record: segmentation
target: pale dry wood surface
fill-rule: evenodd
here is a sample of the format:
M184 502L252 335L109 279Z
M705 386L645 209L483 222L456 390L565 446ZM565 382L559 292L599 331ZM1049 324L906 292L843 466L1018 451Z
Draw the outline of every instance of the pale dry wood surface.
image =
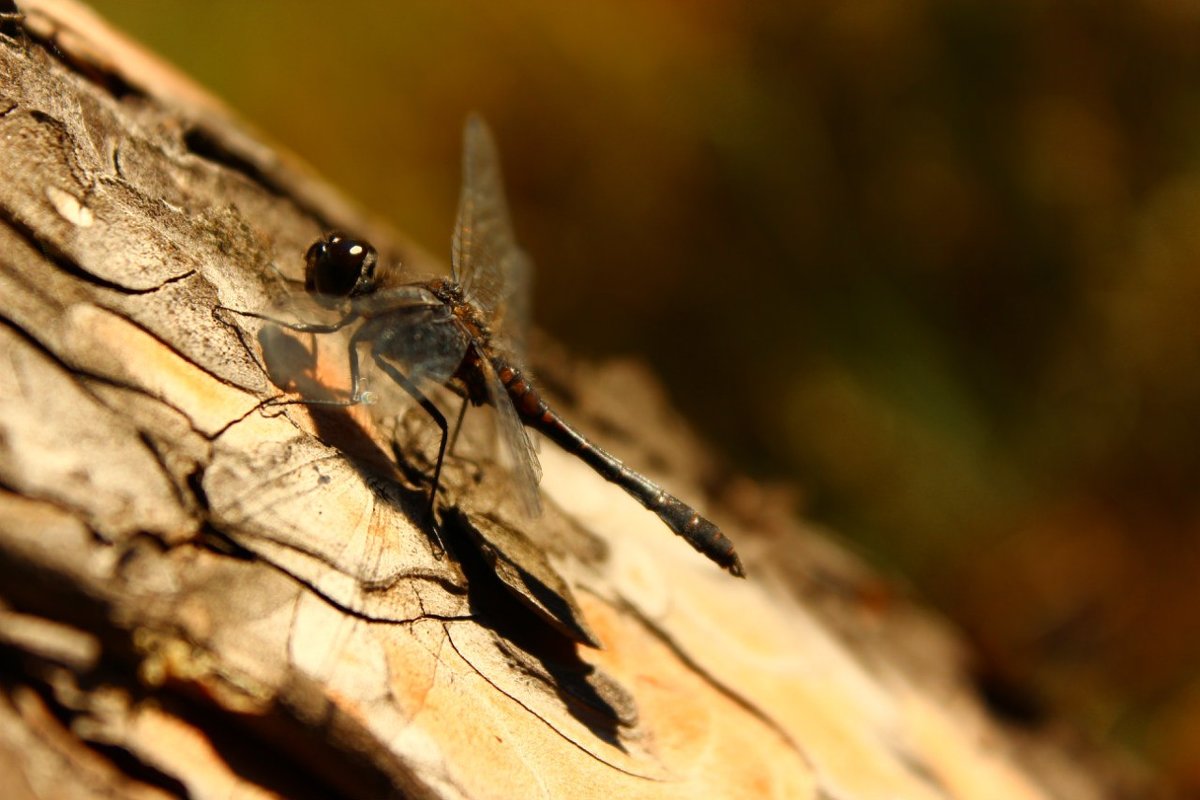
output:
M279 393L265 371L261 343L278 333L252 320L213 314L217 305L261 310L284 277L297 279L305 246L335 225L374 239L388 258L435 269L437 263L364 215L197 88L73 3L23 2L25 33L10 23L0 41L0 692L0 795L7 798L94 797L842 798L1092 798L1120 796L1137 784L1043 734L1009 731L989 717L965 678L964 653L941 624L894 594L841 548L794 521L783 502L747 482L715 477L703 452L637 367L618 365L593 369L537 364L585 428L719 521L740 546L750 578L737 581L694 553L637 504L562 452L543 446L545 515L529 522L514 508L503 471L482 457L451 460L440 504L445 555L422 521L432 430L414 414L389 427L364 412L261 409L260 400ZM294 364L268 364L278 382L309 390L345 384L344 341L294 337Z

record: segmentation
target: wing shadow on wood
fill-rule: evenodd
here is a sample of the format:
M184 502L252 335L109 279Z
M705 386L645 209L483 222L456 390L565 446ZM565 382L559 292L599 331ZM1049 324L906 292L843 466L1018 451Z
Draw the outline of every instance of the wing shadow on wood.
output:
M498 551L496 526L508 527L484 515L469 514L457 506L444 512L442 534L467 578L468 603L475 621L493 633L498 647L513 666L556 694L568 712L599 739L627 753L620 734L633 728L638 719L632 696L618 684L579 657L578 645L599 646L564 580L538 578L536 568L528 569L511 560L514 550ZM514 587L514 578L522 582Z

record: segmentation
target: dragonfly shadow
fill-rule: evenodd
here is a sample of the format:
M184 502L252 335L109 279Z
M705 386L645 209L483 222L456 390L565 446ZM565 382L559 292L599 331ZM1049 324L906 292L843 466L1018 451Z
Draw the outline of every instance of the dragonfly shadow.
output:
M516 544L499 539L496 524L452 504L444 507L436 530L429 526L432 547L443 546L463 575L472 618L494 635L496 644L555 695L570 714L599 740L627 753L620 734L636 724L631 697L620 687L578 656L577 643L598 646L561 578L553 579L537 568L518 566L530 558L513 552ZM321 380L317 354L302 336L268 324L259 330L258 338L269 378L280 390L301 395L320 439L345 454L349 463L369 484L384 478L402 488L402 512L412 519L424 519L427 512L430 474L428 460L410 456L393 441L391 458L351 411L352 407L319 403L345 400L345 392L336 391ZM498 571L497 560L504 562L503 580Z
M572 716L602 741L627 753L620 734L637 722L632 699L609 678L579 657L577 646L581 637L568 635L561 627L549 624L544 617L518 598L511 588L498 578L495 568L480 549L477 533L466 513L457 508L451 508L443 515L442 536L467 578L468 603L477 622L494 633L514 661L529 660L528 671L543 678ZM556 590L527 573L523 576L529 589L553 604L565 603Z

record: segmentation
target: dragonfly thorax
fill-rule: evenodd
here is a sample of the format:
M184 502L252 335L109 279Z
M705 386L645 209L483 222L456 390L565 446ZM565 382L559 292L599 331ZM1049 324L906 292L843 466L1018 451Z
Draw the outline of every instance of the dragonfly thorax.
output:
M445 278L439 277L431 279L427 286L432 293L440 300L448 305L453 306L465 303L463 291L461 285L455 281Z
M449 308L459 324L463 326L475 343L486 347L490 346L491 333L484 314L472 303L467 299L461 285L454 281L443 278L435 278L426 285L429 291Z

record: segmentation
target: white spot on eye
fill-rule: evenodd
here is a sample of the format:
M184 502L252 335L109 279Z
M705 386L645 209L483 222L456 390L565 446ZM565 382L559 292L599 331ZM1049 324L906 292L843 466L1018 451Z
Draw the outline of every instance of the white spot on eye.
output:
M357 256L363 252L362 246L358 245L354 245L349 249L350 254Z
M95 219L93 212L71 193L56 187L51 186L46 188L46 195L58 213L69 222L80 227L89 227L94 223Z

